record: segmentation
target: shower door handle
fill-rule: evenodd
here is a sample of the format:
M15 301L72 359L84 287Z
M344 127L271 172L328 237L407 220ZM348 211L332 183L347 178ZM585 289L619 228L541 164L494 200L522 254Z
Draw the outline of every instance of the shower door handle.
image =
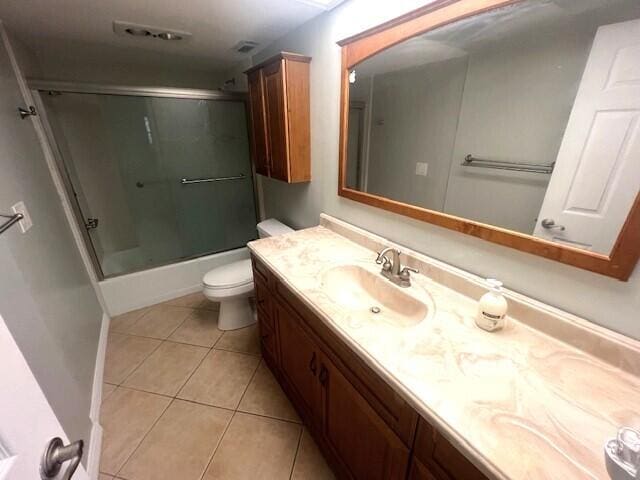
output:
M99 219L97 218L87 218L85 224L85 228L88 230L96 229L97 228L99 223Z

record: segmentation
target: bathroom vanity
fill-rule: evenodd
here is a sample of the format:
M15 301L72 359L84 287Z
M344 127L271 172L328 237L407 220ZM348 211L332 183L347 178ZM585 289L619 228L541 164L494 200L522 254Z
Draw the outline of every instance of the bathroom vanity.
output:
M320 226L250 243L263 356L339 478L374 479L559 479L608 478L602 446L623 425L639 426L640 343L513 293L507 293L511 315L504 330L490 334L475 327L473 319L477 300L484 292L480 279L406 249L323 214ZM402 250L402 260L422 273L412 275L412 286L403 289L383 277L375 262L376 252L390 245Z

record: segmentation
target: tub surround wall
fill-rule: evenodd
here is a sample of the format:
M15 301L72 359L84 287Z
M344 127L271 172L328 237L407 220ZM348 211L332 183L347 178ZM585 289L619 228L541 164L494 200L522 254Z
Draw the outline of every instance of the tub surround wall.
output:
M304 54L312 57L310 85L311 97L311 130L312 182L307 185L284 185L269 179L260 179L267 217L275 217L297 229L315 225L320 212L326 212L368 230L405 244L410 248L482 276L499 278L511 289L522 293L634 338L640 339L640 323L636 320L640 305L640 269L636 268L628 282L623 282L496 245L475 238L377 209L337 196L340 99L340 81L341 53L336 41L424 5L424 0L401 0L397 2L383 2L377 7L366 0L352 0L309 22L265 48L252 58L254 64L282 50ZM240 76L231 70L225 77Z
M578 318L511 292L506 294L512 310L505 329L491 334L476 328L473 319L477 306L476 299L485 291L480 286L481 279L403 247L403 260L425 273L412 276L413 285L403 291L428 305L431 313L416 326L400 327L377 321L373 313L364 323L350 321L349 313L328 298L322 288L322 273L332 267L346 264L357 265L376 274L375 250L394 243L323 215L320 226L277 237L250 242L249 249L372 368L426 419L441 431L487 475L497 479L542 478L582 479L586 478L607 479L602 447L621 425L640 426L640 418L635 399L640 389L640 343L588 323Z

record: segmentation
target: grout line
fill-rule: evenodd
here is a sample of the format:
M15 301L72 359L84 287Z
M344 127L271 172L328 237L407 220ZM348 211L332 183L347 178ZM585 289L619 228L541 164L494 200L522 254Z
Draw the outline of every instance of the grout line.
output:
M115 476L118 476L123 469L147 437L150 432L164 415L169 408L176 399L172 399L163 410L156 420L153 423L149 429L148 429L132 451L128 456L116 473Z
M236 350L234 350L227 348L222 348L214 346L213 349L220 351L222 351L234 353L238 353L248 355L255 357L259 357L262 358L262 354L260 353L254 353Z
M289 478L290 480L292 479L296 463L300 449L302 438L304 431L304 426L302 426L299 437L296 449L291 467L291 470Z
M131 372L129 372L118 385L118 386L122 386L127 379L131 376L145 363L147 359L159 349L164 342L164 340L160 340L157 346L153 349L135 366Z
M205 360L210 354L213 349L209 347L207 352L198 363L191 373L188 376L184 382L178 389L174 397L174 398L178 398L178 396L187 384L199 369L202 365ZM208 348L206 347L201 347L204 348Z
M249 381L246 386L238 403L236 407L237 412L249 388L253 382L262 363L262 358L258 363Z
M210 466L213 461L214 457L223 441L226 434L238 411L234 411L220 438L211 455L200 477L198 478L203 479Z

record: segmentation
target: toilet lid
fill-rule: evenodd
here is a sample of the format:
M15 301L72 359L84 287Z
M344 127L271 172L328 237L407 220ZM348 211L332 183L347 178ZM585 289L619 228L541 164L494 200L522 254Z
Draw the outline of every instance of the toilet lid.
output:
M229 288L244 285L253 282L251 259L245 259L227 264L213 269L206 274L203 279L203 284L211 288Z

